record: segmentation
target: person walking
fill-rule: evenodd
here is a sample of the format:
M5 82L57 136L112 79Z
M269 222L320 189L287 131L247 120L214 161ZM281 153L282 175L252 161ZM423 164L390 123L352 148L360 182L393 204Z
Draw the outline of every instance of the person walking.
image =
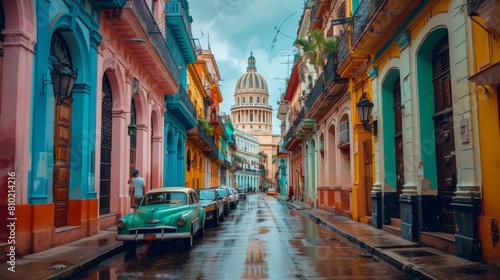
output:
M294 191L292 186L290 184L288 192L288 201L293 202Z
M132 197L132 206L137 205L139 205L142 198L145 194L146 193L146 189L145 180L141 177L139 176L139 172L136 168L132 173L132 177L128 180L128 184L131 184L132 190L131 189Z

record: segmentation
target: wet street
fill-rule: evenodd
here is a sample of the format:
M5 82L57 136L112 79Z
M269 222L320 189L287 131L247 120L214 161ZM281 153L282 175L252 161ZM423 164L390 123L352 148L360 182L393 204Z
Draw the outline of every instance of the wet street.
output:
M342 237L306 218L298 211L277 200L273 197L260 194L251 194L246 201L241 201L237 207L218 228L207 228L206 235L195 239L193 248L189 251L181 251L175 243L164 245L155 244L151 246L145 245L138 248L136 256L128 256L124 253L114 256L76 278L81 279L309 279L406 279L400 271L386 263L375 260L369 255Z

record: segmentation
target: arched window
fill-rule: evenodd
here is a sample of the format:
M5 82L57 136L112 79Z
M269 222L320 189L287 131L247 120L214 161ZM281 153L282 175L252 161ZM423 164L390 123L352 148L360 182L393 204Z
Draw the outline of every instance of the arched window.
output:
M256 103L260 103L260 97L257 97Z
M253 97L249 97L249 103L252 104L253 102Z
M258 122L261 122L261 114L259 114L258 117Z
M244 96L242 99L243 105L246 101L245 97Z
M253 114L250 114L250 122L253 122Z
M266 99L264 98L263 97L263 102L261 102L265 104L266 103Z
M240 104L240 98L238 96L237 100L237 104Z

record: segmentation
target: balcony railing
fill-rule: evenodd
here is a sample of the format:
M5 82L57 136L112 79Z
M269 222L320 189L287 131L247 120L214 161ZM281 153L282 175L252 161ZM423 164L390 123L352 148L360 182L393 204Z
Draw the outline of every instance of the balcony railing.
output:
M325 75L321 74L312 90L311 91L308 98L307 102L307 106L309 109L312 108L318 98L322 93L323 92L324 76Z
M218 156L218 149L216 145L212 136L209 136L206 130L202 124L200 123L202 122L198 122L197 129L199 136L202 139L207 143L213 153L214 154Z
M174 79L178 82L180 81L180 74L179 69L168 47L161 31L153 17L149 8L145 0L132 0L135 12L138 17L138 19L148 35L151 42L154 45L167 68L168 68Z
M175 102L177 101L181 103L194 120L198 119L197 118L197 112L195 107L183 87L181 87L178 93L171 95L166 95L165 98L166 103L167 101L167 105L168 107L168 102Z
M338 53L336 52L331 54L329 58L327 63L324 68L324 74L325 84L327 84L334 78L338 78L341 76L337 73L338 63Z
M486 1L487 0L467 0L468 14L469 16L474 15L475 15L477 10L478 10L482 3Z
M339 41L338 48L339 49L338 54L338 65L342 65L342 64L345 60L349 54L351 49L352 43L351 45L352 36L350 31L345 31Z
M299 127L300 123L301 123L305 116L305 107L303 107L300 111L293 123L294 128L295 127Z
M376 13L382 2L386 0L363 0L357 9L353 16L353 43L356 43L366 30L369 22L373 15Z

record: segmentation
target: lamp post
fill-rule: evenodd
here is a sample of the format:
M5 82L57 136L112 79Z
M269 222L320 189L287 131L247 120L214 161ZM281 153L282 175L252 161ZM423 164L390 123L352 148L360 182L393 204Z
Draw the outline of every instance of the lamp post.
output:
M374 118L373 123L370 123L371 113L374 106L374 105L366 96L364 93L356 105L360 119L360 120L364 127L365 131L367 131L371 133L376 136L378 133L377 122Z

